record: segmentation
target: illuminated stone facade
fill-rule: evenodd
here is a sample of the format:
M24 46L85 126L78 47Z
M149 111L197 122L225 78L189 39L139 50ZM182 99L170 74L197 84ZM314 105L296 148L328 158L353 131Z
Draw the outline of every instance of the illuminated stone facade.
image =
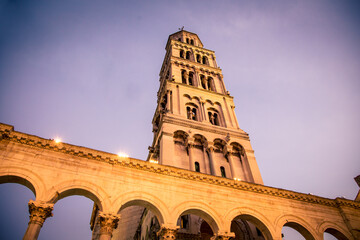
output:
M281 230L285 225L297 230L307 239L321 240L325 231L340 239L360 240L360 202L339 198L334 200L272 187L264 186L247 134L239 128L234 109L233 99L226 90L221 71L217 66L214 52L206 49L196 34L184 31L170 35L166 48L166 54L160 74L160 88L158 94L158 102L153 121L154 138L147 161L143 161L59 142L15 131L12 125L0 124L0 183L19 183L31 189L37 198L29 203L30 220L24 239L29 240L36 239L42 227L46 227L46 218L51 216L58 200L73 195L82 195L94 201L94 208L91 223L94 239L196 239L270 239L281 240Z

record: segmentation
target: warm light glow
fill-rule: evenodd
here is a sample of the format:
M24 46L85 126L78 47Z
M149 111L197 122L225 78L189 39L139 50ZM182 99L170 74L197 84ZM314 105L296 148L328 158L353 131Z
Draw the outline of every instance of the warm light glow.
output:
M57 137L54 139L55 143L59 143L63 141L59 138Z
M158 164L158 161L150 159L149 161L150 163L154 163Z
M128 157L130 156L125 153L121 152L117 154L119 157L124 158L130 158Z
M242 181L241 180L240 178L234 178L234 180L238 181Z

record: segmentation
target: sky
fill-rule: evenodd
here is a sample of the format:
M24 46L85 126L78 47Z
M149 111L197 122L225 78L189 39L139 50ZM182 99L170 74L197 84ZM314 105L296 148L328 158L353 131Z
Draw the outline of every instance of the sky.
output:
M215 51L217 62L223 71L225 86L234 98L239 126L250 135L251 142L265 185L331 198L342 197L354 199L359 189L353 178L360 174L359 148L360 122L360 14L360 3L356 1L325 0L313 1L287 1L283 0L267 1L85 1L12 1L0 0L0 122L13 125L15 130L47 138L61 137L64 142L113 153L126 152L132 157L145 160L152 141L152 127L151 122L156 106L156 95L159 85L159 73L165 53L165 47L168 36L183 26L185 30L197 33L206 48ZM92 202L79 195L60 200L55 206L54 217L46 221L38 239L89 239L89 224ZM0 222L0 239L20 239L24 234L28 220L27 201L35 196L23 186L3 183L0 187L0 206L12 216L14 224ZM62 231L77 225L69 221L85 222L84 228L77 227L73 230ZM84 220L74 220L74 211L80 211L75 215ZM61 214L65 215L60 224Z

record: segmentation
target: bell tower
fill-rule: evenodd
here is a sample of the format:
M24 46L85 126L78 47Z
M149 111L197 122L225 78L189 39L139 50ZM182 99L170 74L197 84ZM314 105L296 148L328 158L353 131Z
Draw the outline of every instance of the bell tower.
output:
M240 128L235 114L233 98L226 89L223 79L222 71L217 65L214 51L206 49L197 34L182 30L169 36L166 46L166 52L160 73L160 85L157 95L157 105L153 119L153 131L154 135L152 144L149 150L148 161L204 173L238 180L263 184L259 169L250 142L249 135Z

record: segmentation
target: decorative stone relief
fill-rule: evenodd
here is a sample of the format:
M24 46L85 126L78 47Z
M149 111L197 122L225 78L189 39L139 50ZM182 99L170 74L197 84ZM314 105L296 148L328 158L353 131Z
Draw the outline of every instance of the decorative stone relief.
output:
M157 235L160 239L161 240L167 240L176 239L176 237L178 229L176 228L171 228L161 227L159 231L158 230Z
M30 200L28 204L30 216L30 219L29 224L33 223L38 224L41 226L42 226L47 217L52 217L53 204L44 203L40 202L35 202L37 201Z
M100 224L100 234L103 234L112 235L113 230L117 228L118 222L120 220L120 216L111 214L99 213L98 220Z

